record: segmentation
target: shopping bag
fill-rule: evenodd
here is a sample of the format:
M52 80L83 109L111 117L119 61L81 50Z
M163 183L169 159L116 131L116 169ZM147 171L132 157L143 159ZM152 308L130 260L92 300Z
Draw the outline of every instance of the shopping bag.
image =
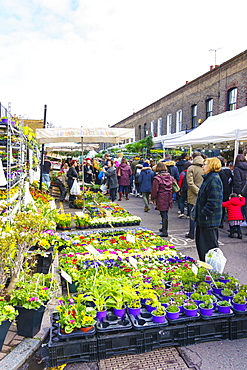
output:
M80 187L77 181L78 180L74 180L73 184L70 190L70 194L73 195L80 195Z
M105 193L106 195L108 188L106 184L102 184L100 188L100 189L104 195Z
M215 271L221 274L223 271L227 260L223 254L223 253L220 248L213 248L215 249L211 249L206 253L205 258L205 262L212 266L214 271Z
M180 188L177 182L175 180L172 184L172 193L176 193L180 191Z

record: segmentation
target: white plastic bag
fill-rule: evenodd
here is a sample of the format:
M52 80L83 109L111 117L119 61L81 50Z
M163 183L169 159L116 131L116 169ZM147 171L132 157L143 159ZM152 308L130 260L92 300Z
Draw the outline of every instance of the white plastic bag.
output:
M100 189L104 195L105 193L106 195L108 188L106 184L102 184L100 188Z
M223 253L220 248L213 248L215 249L211 249L206 253L205 258L205 262L212 266L214 271L218 272L219 273L223 273L224 268L227 260L223 254Z
M78 180L74 180L73 184L70 190L70 194L73 195L80 195L80 187L77 181Z

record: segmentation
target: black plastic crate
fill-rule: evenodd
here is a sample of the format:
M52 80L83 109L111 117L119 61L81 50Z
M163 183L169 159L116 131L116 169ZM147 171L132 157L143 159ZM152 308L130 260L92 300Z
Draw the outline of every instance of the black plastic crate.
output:
M172 346L183 346L187 344L187 328L186 323L182 325L176 325L145 330L143 331L144 341L144 352L148 352L158 348Z
M236 316L232 317L229 321L230 328L229 339L234 340L232 339L237 339L246 338L247 336L247 316L245 315L241 315L243 316Z
M53 367L59 366L66 363L81 362L93 362L98 360L97 345L97 340L96 336L92 336L94 337L88 338L82 339L82 338L75 340L71 340L67 342L59 342L55 343L50 341L48 344L49 360L50 366Z
M219 340L229 339L229 317L224 319L216 319L204 321L200 321L192 323L187 323L188 333L188 344L194 344L208 341Z
M98 354L99 360L108 358L114 356L118 355L131 354L139 354L144 352L143 339L143 333L136 331L130 331L126 332L120 332L112 334L106 335L98 333Z

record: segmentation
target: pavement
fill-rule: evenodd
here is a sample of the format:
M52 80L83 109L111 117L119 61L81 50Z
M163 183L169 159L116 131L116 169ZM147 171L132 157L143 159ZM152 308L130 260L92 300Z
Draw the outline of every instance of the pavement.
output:
M247 338L233 340L223 340L201 343L177 348L173 347L162 348L149 353L144 367L142 360L146 357L147 353L129 356L117 356L111 359L102 360L97 363L77 363L66 365L63 370L124 370L129 369L136 370L147 369L152 370L175 369L188 369L213 370L217 369L232 370L247 370ZM40 332L33 339L18 337L14 326L12 325L4 343L3 349L0 355L0 370L26 370L47 369L46 363L41 367L28 365L28 360L37 350L48 335L50 324L50 313L53 308L51 305L45 313ZM219 240L220 246L227 260L224 272L226 272L239 279L241 283L247 283L246 267L247 257L247 227L243 227L243 239L232 239L228 238L228 224L225 220L223 229L219 229ZM188 230L189 220L184 218L178 218L177 207L175 202L173 208L169 212L168 240L183 254L198 259L196 248L194 240L185 238L185 235ZM141 226L146 227L157 233L160 226L160 216L158 211L151 204L149 212L144 212L144 204L142 198L137 198L130 194L130 201L124 199L118 203L132 214L142 217L142 221ZM64 211L73 213L78 210L68 208L68 203L64 203L56 202L58 208L61 206Z

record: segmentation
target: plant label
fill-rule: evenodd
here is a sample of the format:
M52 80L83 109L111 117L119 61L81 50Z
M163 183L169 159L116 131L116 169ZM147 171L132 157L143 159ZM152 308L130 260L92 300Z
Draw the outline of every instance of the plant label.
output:
M127 234L126 237L126 241L131 243L135 243L135 236L131 234Z
M196 276L198 272L198 267L194 264L192 264L192 271Z
M69 284L72 284L72 280L71 276L67 274L64 270L61 270L61 276L67 281L68 281Z
M129 258L129 262L136 270L137 268L137 260L131 256Z
M89 246L85 246L85 249L89 250L87 251L89 252L97 258L98 257L102 255L91 245L87 245Z

